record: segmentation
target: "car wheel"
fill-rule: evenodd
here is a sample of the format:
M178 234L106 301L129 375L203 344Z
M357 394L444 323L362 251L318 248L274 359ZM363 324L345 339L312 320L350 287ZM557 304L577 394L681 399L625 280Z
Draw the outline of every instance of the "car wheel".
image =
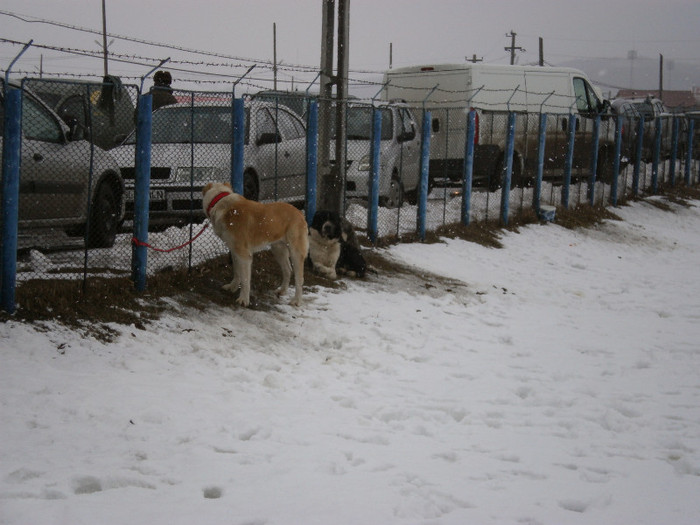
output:
M88 234L87 244L89 248L107 248L113 246L116 236L119 223L118 218L118 199L111 185L106 182L101 182L97 190L93 201Z
M259 197L259 188L257 178L255 174L251 172L244 172L243 189L243 196L247 199L257 201Z
M391 180L388 194L383 199L382 205L387 208L399 208L402 206L404 197L404 190L402 182L399 180L398 176L394 175Z

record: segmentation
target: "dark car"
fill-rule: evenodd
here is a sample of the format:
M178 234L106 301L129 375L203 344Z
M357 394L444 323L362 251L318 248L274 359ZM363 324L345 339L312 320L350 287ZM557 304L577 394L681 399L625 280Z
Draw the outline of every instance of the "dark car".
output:
M672 136L673 116L667 109L660 99L649 97L645 98L624 98L614 99L610 104L611 110L614 115L622 115L623 119L622 138L622 155L632 161L636 158L638 135L638 127L640 120L644 118L641 160L646 163L651 162L653 157L656 133L657 117L660 122L661 141L660 148L660 158L669 158L672 145Z

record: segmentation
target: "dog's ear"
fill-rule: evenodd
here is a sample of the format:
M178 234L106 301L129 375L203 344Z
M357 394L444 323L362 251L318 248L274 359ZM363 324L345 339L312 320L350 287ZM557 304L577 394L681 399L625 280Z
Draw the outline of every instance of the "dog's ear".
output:
M202 190L202 194L204 195L212 188L213 184L211 181L204 186Z
M230 190L232 190L232 187L230 182L227 182L223 184Z

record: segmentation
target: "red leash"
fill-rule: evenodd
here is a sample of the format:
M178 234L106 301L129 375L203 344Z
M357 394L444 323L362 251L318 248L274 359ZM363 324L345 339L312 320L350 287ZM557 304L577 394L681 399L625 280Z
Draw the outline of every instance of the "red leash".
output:
M179 246L168 249L162 249L153 247L149 243L145 243L139 240L134 236L132 239L132 243L137 246L146 247L151 249L155 251L167 253L183 248L189 245L195 241L206 229L210 225L207 222L198 233L188 241L183 244Z

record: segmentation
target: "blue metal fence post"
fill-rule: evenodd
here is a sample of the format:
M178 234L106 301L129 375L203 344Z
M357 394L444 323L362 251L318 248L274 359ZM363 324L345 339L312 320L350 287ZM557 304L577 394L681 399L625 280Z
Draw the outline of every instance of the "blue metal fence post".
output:
M656 116L655 123L654 144L653 148L652 165L652 193L657 193L658 187L658 179L660 156L660 150L662 134L661 123L661 118Z
M633 196L638 196L639 192L640 173L643 148L644 128L644 117L642 115L637 124L636 137L637 141L636 141L633 177Z
M612 179L611 184L611 193L610 200L612 205L616 207L618 200L618 185L620 170L621 144L622 140L622 131L623 119L622 115L617 115L615 123L615 148Z
M21 148L21 126L22 90L5 85L5 94L4 139L2 155L2 272L0 283L0 301L3 309L10 314L14 313L16 308L15 300L18 235L19 191Z
M539 131L538 138L538 155L537 168L533 198L533 208L536 214L539 216L541 205L541 197L543 177L545 154L546 137L547 117L547 113L540 113Z
M467 127L465 149L465 157L463 178L462 191L462 197L461 220L463 225L469 225L470 221L472 190L475 141L475 131L476 111L472 108L467 115Z
M577 122L577 115L573 114L569 114L569 131L567 155L565 160L564 173L564 182L562 190L562 206L568 209L569 205L570 190L575 140L575 133Z
M306 150L306 219L308 224L310 224L316 211L316 195L317 175L318 153L318 102L310 99L308 108L307 117Z
M135 164L134 211L134 237L140 242L133 247L132 270L132 275L137 291L144 291L146 284L147 260L147 247L143 244L148 242L149 199L152 127L152 94L144 94L139 97L136 137Z
M426 232L426 222L429 170L431 127L432 116L430 111L424 109L423 114L421 145L420 168L419 195L417 217L417 228L420 240L425 240Z
M378 223L379 183L380 165L381 131L382 114L380 109L373 107L372 118L372 124L370 150L370 163L368 205L368 222L367 227L369 239L372 243L376 243L378 236Z
M506 142L506 148L504 162L504 173L502 174L501 203L501 223L507 227L508 221L509 209L510 189L511 185L513 161L516 115L513 111L508 113L508 128Z
M590 206L594 206L595 202L595 188L597 176L599 149L599 144L600 124L601 120L600 115L597 115L593 123L591 158L590 174L588 184L588 197Z
M691 183L691 169L693 158L693 149L694 129L695 119L688 119L687 142L686 160L685 171L685 184L689 186Z
M678 117L673 117L671 152L670 153L670 169L669 173L671 186L675 186L676 182L676 164L678 152L678 140L680 121Z
M234 98L232 102L233 104L232 141L231 164L231 185L234 192L243 195L244 193L244 176L243 172L244 164L245 114L243 98Z

